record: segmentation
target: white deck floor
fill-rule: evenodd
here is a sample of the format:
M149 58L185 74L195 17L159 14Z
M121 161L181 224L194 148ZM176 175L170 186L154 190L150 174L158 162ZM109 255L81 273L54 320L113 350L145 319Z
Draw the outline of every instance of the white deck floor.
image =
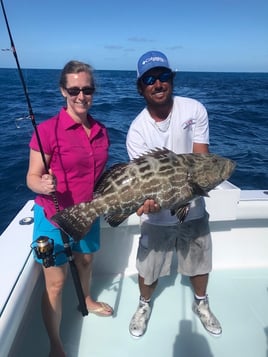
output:
M68 357L117 357L121 356L136 357L268 357L268 265L267 261L268 243L268 229L267 222L268 212L267 195L260 191L260 197L253 201L248 195L234 205L237 213L230 209L223 209L222 200L214 205L211 210L214 215L229 211L238 219L225 221L217 220L211 222L213 245L213 254L214 270L211 274L208 290L211 308L222 324L223 332L221 337L213 337L206 332L198 319L191 311L192 293L187 280L181 281L181 276L174 273L169 277L160 279L154 298L152 313L146 334L140 339L132 338L128 330L130 320L137 307L139 295L135 265L135 259L140 229L136 221L129 220L128 225L121 225L116 229L102 228L102 249L97 253L93 270L97 275L93 276L92 292L95 299L109 303L114 307L115 313L113 317L99 317L91 314L84 318L77 310L78 303L72 279L68 278L63 297L64 306L62 326L62 336ZM24 305L20 304L26 295L28 271L17 282L17 278L29 253L29 248L31 241L31 226L19 226L19 219L32 215L30 201L26 208L17 215L12 224L1 238L1 248L3 252L9 251L15 245L18 255L11 260L9 255L3 254L1 262L2 272L2 305L5 317L12 318L10 312L22 310ZM47 357L49 348L47 335L42 323L40 308L42 285L42 279L36 287L18 335L14 337L14 348L8 356L0 352L0 357ZM3 322L10 342L13 338L12 333L16 320L14 315L11 321ZM11 291L13 298L5 309L5 301ZM110 272L125 272L126 275L109 275ZM220 196L228 193L217 190ZM4 291L10 281L10 290ZM16 271L13 262L17 262ZM16 288L13 292L13 284Z
M129 322L136 308L138 301L137 275L125 277L119 275L115 277L108 276L102 277L94 276L92 290L95 298L110 303L115 309L115 316L106 318L90 315L84 317L76 310L77 300L71 278L68 280L64 294L64 315L62 325L62 337L69 357L116 357L120 356L139 357L262 357L268 357L268 269L259 268L247 270L218 270L211 273L208 292L210 297L210 304L213 311L222 323L223 333L221 337L213 337L206 332L199 321L191 311L192 293L187 281L182 282L180 276L176 274L160 280L155 296L152 313L146 334L141 339L135 339L131 337L128 331ZM16 348L8 357L26 356L31 357L48 357L48 340L41 321L40 306L40 286L32 303L26 323L20 331L20 335L17 339Z

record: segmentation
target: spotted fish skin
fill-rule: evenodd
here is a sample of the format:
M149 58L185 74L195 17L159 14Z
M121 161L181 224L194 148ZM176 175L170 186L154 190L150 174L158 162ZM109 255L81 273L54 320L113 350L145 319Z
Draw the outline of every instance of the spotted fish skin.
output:
M209 191L231 176L236 164L231 160L214 154L176 154L166 149L156 149L133 160L128 163L116 164L103 174L96 187L94 199L89 202L84 202L62 210L51 218L57 225L75 240L81 240L89 230L91 225L97 217L104 215L108 223L112 226L117 226L138 209L147 198L154 199L162 208L169 209L179 217L179 210L195 198L202 196L208 196Z

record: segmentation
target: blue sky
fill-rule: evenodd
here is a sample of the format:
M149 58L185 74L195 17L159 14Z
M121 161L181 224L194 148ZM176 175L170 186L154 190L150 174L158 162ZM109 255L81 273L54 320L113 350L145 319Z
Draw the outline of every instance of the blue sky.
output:
M138 57L149 49L162 50L168 56L172 67L182 71L221 71L244 72L268 72L268 0L111 0L44 0L4 0L7 15L20 63L22 68L62 68L65 63L71 59L78 59L90 63L96 69L135 70ZM10 48L10 43L2 12L0 10L0 49ZM8 51L0 51L0 67L16 67L14 56Z

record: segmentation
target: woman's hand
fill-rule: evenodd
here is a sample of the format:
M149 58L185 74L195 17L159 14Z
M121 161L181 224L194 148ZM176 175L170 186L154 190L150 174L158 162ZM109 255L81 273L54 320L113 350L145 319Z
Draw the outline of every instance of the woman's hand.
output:
M137 215L140 216L144 213L144 214L153 213L160 211L160 206L152 199L147 199L144 203L136 212Z
M43 174L41 178L41 189L42 193L46 195L50 195L54 192L56 191L56 178L53 174L51 169L49 169L49 173L47 174Z

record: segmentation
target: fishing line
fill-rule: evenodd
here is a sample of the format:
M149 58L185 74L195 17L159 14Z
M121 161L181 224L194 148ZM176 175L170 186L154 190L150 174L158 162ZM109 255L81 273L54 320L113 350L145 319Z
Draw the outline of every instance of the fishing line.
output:
M49 167L47 163L42 145L36 123L35 118L32 107L26 84L24 78L20 65L12 36L7 17L4 5L3 0L0 0L3 13L7 29L9 36L11 46L11 50L15 58L16 63L20 78L23 88L25 97L27 102L29 117L33 125L42 159L46 173L49 174ZM79 302L80 309L83 316L88 315L88 311L86 305L81 283L72 252L69 239L66 233L61 230L61 236L63 243L64 247L64 251L68 259L69 264L77 294ZM59 210L59 205L55 193L52 195L55 206L57 213Z
M11 32L8 21L4 5L3 0L1 0L1 5L6 25L10 40L11 47L10 49L13 53L16 63L21 82L26 100L28 108L30 118L35 131L39 147L46 173L50 172L49 171L49 170L45 157L41 142L37 128L37 126L34 115L26 85L23 74L21 69L16 50L15 46Z
M30 119L31 119L29 115L24 115L26 116L20 117L15 119L15 125L17 129L20 129L22 126L23 121Z

